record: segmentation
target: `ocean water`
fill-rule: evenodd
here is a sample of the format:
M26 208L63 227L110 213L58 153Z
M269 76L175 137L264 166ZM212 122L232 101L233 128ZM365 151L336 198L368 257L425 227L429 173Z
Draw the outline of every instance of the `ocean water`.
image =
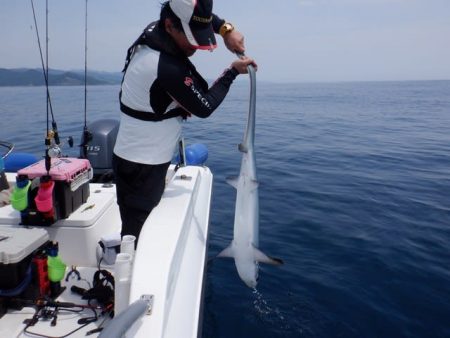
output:
M283 337L450 337L450 81L425 81L421 82L377 82L314 84L281 84L257 83L257 120L255 145L260 193L260 248L267 254L284 259L282 267L261 266L257 290L248 289L238 278L232 259L212 259L207 270L203 330L203 338L254 337L262 338ZM211 217L209 254L212 258L230 243L233 228L235 191L225 183L225 177L238 174L241 157L236 145L242 140L248 106L249 84L244 78L233 86L222 106L208 119L191 118L185 123L184 134L187 143L203 142L209 147L208 164L215 176ZM44 88L24 87L20 88L0 88L0 139L15 142L17 150L43 154L46 117ZM79 144L83 121L83 87L51 87L52 103L62 138L72 135ZM118 116L118 86L89 87L88 94L88 120ZM78 154L75 150L66 150L67 154Z

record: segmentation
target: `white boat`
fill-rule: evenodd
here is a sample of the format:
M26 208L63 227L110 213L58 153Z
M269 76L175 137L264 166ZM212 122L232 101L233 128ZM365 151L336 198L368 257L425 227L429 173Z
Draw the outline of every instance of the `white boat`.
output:
M118 126L115 120L95 121L88 129L86 116L87 58L87 0L85 19L85 123L80 157L89 159L89 171L74 174L77 179L60 180L58 184L52 176L49 181L52 185L48 196L52 196L51 217L40 209L35 198L39 196L50 170L50 162L60 158L59 139L51 105L48 76L48 61L44 62L33 1L31 1L35 28L47 93L47 123L51 114L52 129L47 125L45 174L37 179L26 175L27 186L23 190L28 203L23 209L16 204L22 178L17 173L9 172L0 177L0 337L87 337L149 337L201 337L203 292L207 257L209 222L213 177L211 171L203 165L171 165L166 178L166 188L159 205L153 209L142 228L136 250L129 255L120 253L114 263L115 248L105 248L106 243L120 244L121 222L114 184L94 183L82 175L91 171L91 164L95 175L107 176ZM55 269L58 262L62 274L53 282L51 276ZM1 150L6 143L0 141L0 155L7 156ZM115 276L115 289L113 290L110 276ZM89 133L87 129L97 132L98 139ZM2 203L2 199L7 202L9 197L14 205ZM4 170L0 157L0 176ZM5 185L15 189L12 195ZM48 9L46 4L46 22L48 22ZM116 312L113 319L111 315L112 309ZM46 44L50 41L46 31Z
M99 239L120 233L121 223L114 184L89 183L90 194L86 201L66 218L47 227L21 226L21 214L10 205L0 207L0 266L1 281L11 277L4 272L9 270L4 258L8 256L8 242L15 237L38 231L42 234L45 240L54 241L59 244L59 255L67 266L61 285L65 290L55 299L20 299L23 295L8 297L16 302L19 297L19 309L14 309L6 296L0 296L0 337L27 337L31 336L60 337L86 337L87 332L93 332L90 336L125 337L201 337L202 304L208 245L208 231L213 175L206 166L182 166L175 171L175 166L171 165L167 177L166 188L160 203L151 213L142 229L131 267L131 276L120 296L131 306L112 319L108 313L102 315L102 310L89 308L88 301L70 290L73 285L86 289L91 288L94 275L100 268L115 274L115 265L99 264ZM15 185L17 173L5 173L11 188ZM80 274L81 279L72 271L73 267ZM34 317L36 322L32 326L28 325ZM12 234L1 237L1 233Z

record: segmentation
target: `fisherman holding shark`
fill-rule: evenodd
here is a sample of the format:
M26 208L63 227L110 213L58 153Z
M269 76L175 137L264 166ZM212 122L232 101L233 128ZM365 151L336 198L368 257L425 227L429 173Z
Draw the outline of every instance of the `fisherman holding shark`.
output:
M220 105L237 75L247 73L249 64L256 70L256 63L250 58L242 56L231 64L210 88L188 58L194 54L197 49L210 50L216 48L215 32L223 37L225 44L230 51L244 53L243 36L233 26L212 13L213 0L171 0L162 4L160 20L149 24L133 45L128 50L120 96L121 120L113 156L113 167L116 180L117 196L122 222L122 235L130 234L138 237L141 229L150 212L159 202L164 191L166 174L181 134L181 120L192 114L205 119Z

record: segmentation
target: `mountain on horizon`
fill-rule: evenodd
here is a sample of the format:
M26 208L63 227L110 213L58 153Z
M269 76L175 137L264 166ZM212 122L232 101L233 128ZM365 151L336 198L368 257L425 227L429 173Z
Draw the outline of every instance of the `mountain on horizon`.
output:
M45 80L41 69L18 68L10 69L0 68L0 86L45 86ZM49 86L73 86L84 85L85 81L84 76L84 70L75 70L67 71L63 70L49 69ZM122 77L121 73L94 71L88 70L87 75L87 85L109 85L120 84Z

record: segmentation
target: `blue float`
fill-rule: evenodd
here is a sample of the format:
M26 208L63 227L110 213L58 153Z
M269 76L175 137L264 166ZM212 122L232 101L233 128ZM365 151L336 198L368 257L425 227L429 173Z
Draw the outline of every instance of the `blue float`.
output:
M206 146L206 145L199 143L195 143L185 147L185 151L186 163L188 165L204 165L208 157L208 150ZM177 155L176 158L176 162L179 162L179 155Z
M17 152L17 153L14 152L10 154L4 159L4 168L6 172L17 172L17 171L30 165L37 162L39 160L37 156L33 154Z

